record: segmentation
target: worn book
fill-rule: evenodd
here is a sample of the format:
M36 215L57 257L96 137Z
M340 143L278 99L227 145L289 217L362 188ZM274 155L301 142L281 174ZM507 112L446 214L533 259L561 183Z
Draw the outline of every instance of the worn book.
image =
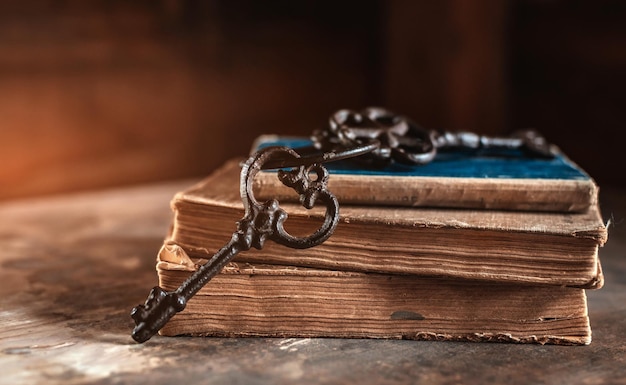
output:
M334 234L321 245L308 249L296 250L268 241L262 250L250 250L237 256L237 261L367 273L402 274L506 283L593 288L601 287L603 282L598 254L600 247L607 241L607 229L603 221L597 203L581 213L511 211L400 207L384 207L345 205L340 205L340 220ZM174 214L172 226L166 241L181 247L191 258L202 259L215 253L229 240L244 212L239 193L240 159L232 159L205 179L174 196L171 203ZM286 230L296 235L308 234L319 227L324 215L323 209L307 210L299 205L280 202L289 215L285 223Z
M447 279L409 275L370 273L235 262L231 262L190 300L185 309L170 320L160 331L160 335L227 336L379 338L433 340L480 341L580 345L591 343L591 332L584 289ZM160 251L157 265L160 287L174 291L206 259L191 259L179 245L166 243Z
M332 176L329 182L329 187L343 204L467 208L538 211L583 212L598 202L598 185L584 170L555 147L555 157L551 159L525 156L521 151L512 149L462 150L452 150L439 152L432 162L424 165L409 165L394 163L384 167L366 167L352 160L333 162L326 164ZM282 201L295 199L275 176L276 171L264 171L255 180L259 198L275 197ZM262 135L252 145L252 153L263 147L276 145L302 149L313 144L308 138Z

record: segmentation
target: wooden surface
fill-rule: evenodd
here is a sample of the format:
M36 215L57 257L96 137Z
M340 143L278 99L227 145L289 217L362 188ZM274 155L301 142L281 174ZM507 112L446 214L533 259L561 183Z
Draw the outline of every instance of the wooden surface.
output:
M177 338L157 336L140 346L130 338L132 323L129 310L144 300L150 288L156 284L155 257L171 220L169 201L173 194L192 183L187 181L33 200L11 201L0 205L0 326L0 384L148 383L153 384L192 383L289 384L385 384L426 382L430 383L585 384L626 384L626 279L625 194L607 189L600 190L605 218L613 218L608 244L600 251L606 277L605 288L588 293L593 340L590 346L576 347L484 343L424 342L398 340Z

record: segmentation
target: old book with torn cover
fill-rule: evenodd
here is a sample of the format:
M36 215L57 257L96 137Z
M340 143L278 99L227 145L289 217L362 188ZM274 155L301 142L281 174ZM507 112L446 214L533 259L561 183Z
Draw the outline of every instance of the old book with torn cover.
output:
M552 159L526 157L518 150L504 149L479 151L455 150L438 153L433 161L424 165L407 165L395 163L381 168L364 167L353 161L334 162L326 164L332 176L328 186L343 204L496 209L534 211L582 212L595 205L598 199L598 187L593 179L581 168L555 147L556 156ZM259 174L256 180L258 198L274 197L282 201L294 199L294 195L275 177L276 171L266 171ZM309 146L313 143L308 138L262 135L252 145L252 153L263 147L275 145L297 148Z
M185 309L170 320L160 331L160 335L308 337L375 338L505 342L580 345L591 343L591 332L584 289L555 286L539 286L466 280L456 280L410 275L384 274L231 262L190 300ZM190 258L180 246L167 242L160 251L157 265L160 287L174 291L204 260Z
M237 256L237 261L259 264L273 264L355 272L433 276L448 279L468 279L504 283L597 288L603 283L598 255L599 249L607 240L607 230L596 203L582 213L570 213L362 206L341 205L340 221L334 234L323 244L310 249L295 250L269 241L262 250L253 249ZM190 188L175 195L171 203L174 213L171 231L166 240L179 246L192 258L201 259L214 254L229 239L235 229L234 223L243 216L243 208L238 189L240 168L238 158L227 162L211 175ZM289 215L284 227L292 234L306 234L318 227L323 218L323 210L307 210L299 204L280 203Z

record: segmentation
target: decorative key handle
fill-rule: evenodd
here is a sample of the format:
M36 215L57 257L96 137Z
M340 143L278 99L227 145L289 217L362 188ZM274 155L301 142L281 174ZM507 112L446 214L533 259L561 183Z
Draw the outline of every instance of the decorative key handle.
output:
M132 338L141 343L146 341L159 331L176 313L184 309L188 301L236 255L240 252L248 250L252 247L261 249L267 239L292 248L303 249L321 244L332 234L339 220L338 202L336 198L327 188L328 172L320 163L310 163L316 159L311 158L305 163L294 150L284 147L270 147L258 152L247 160L241 169L240 192L245 211L243 218L237 224L237 228L230 241L193 274L175 291L169 293L157 286L152 289L144 305L138 305L130 313L136 325L132 333ZM278 176L283 183L293 189L299 194L301 203L305 208L311 209L319 200L326 208L324 221L320 228L307 237L294 237L285 230L283 225L288 216L275 199L260 204L254 197L252 189L254 176L269 163L278 161L278 168L283 164L302 162L307 164L295 167L288 171L279 169ZM317 176L313 181L310 177L311 173ZM337 159L337 153L330 156ZM319 159L324 159L323 154Z
M533 130L519 131L508 137L490 137L464 131L454 132L425 129L405 116L396 114L384 108L370 107L359 112L346 109L340 110L331 115L327 127L314 132L312 137L316 148L326 150L339 145L347 148L361 146L368 143L377 143L379 147L358 159L366 160L375 165L384 165L394 162L413 164L426 164L434 159L438 151L450 148L459 148L473 150L492 148L519 149L532 157L553 158L555 150L543 137Z
M377 107L370 107L359 112L346 109L339 110L330 117L328 124L324 129L314 131L312 138L316 147L324 150L337 145L341 145L347 147L358 146L372 141L378 143L378 148L359 159L369 161L377 165L383 165L393 162L425 164L431 161L436 153L436 148L430 131L423 128L404 116L396 114L386 109Z

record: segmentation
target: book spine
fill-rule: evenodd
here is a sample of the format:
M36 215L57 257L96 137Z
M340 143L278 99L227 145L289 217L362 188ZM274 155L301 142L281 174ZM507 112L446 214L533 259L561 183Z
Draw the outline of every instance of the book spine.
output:
M485 284L457 281L371 274L333 276L322 272L298 271L286 275L266 268L245 269L218 274L208 287L203 288L185 310L172 319L161 331L162 335L192 335L237 336L376 338L431 340L488 341L551 344L588 344L592 340L584 290L579 289ZM177 287L190 272L165 270L159 269L159 284L166 288Z
M598 189L592 180L560 180L496 179L421 177L403 177L373 176L366 178L347 175L330 175L329 188L342 204L415 207L437 207L529 211L582 212L597 203ZM261 172L255 180L255 192L259 199L275 198L281 201L297 201L297 196L280 184L274 172Z

